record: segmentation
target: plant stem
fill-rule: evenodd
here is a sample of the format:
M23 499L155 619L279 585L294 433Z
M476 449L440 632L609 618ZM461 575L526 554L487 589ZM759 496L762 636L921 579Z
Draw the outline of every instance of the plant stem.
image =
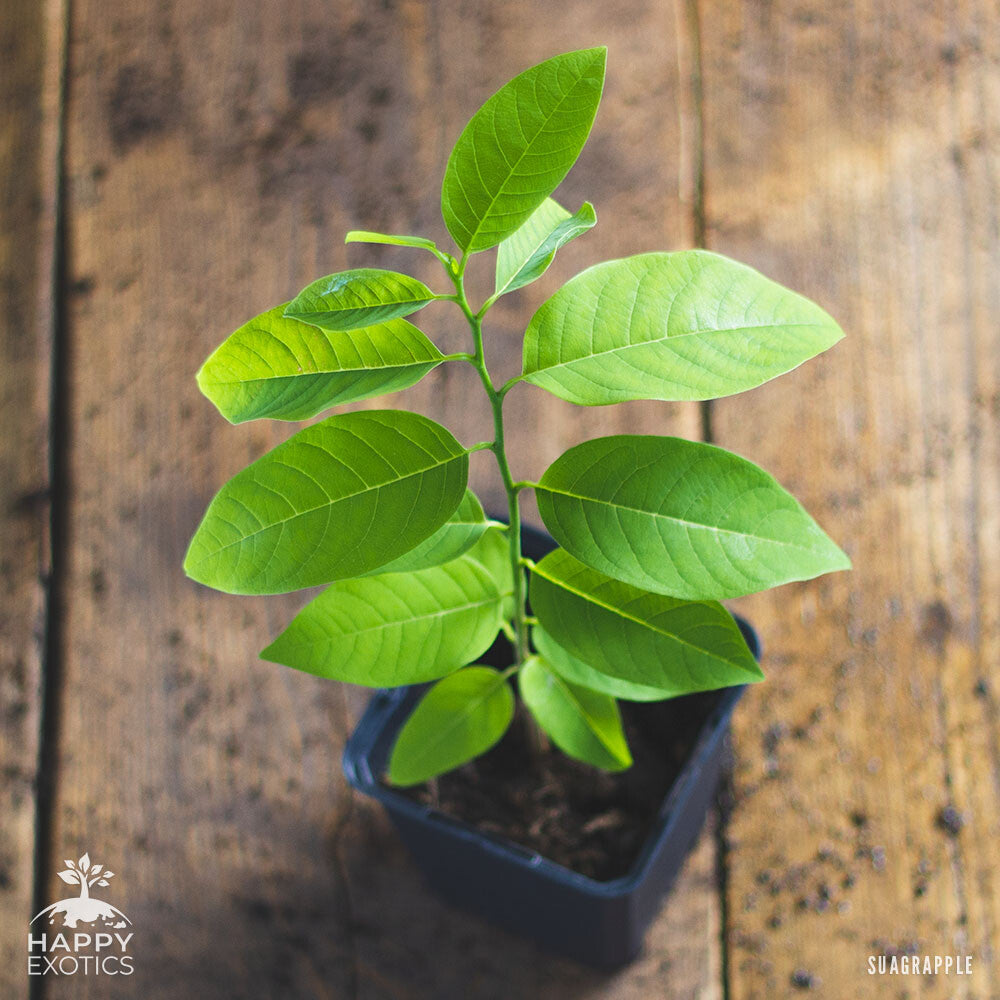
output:
M494 453L508 499L508 534L510 562L514 591L513 635L509 627L503 629L512 641L515 662L504 674L504 679L517 672L530 656L528 620L526 605L525 567L535 565L522 556L519 496L521 490L530 487L531 483L514 480L506 455L502 407L505 396L516 380L512 380L498 389L494 386L485 360L482 329L482 320L496 297L488 298L478 312L473 312L468 302L464 286L464 272L469 257L463 256L457 267L448 271L456 290L454 300L461 308L471 328L474 345L474 355L465 357L478 373L491 405L494 428L494 439L490 448ZM521 719L527 743L536 760L548 749L548 739L522 705Z
M505 450L504 427L502 408L505 392L494 386L485 361L482 328L482 318L489 305L474 313L469 305L464 286L465 257L455 273L450 275L456 289L456 300L466 317L473 335L474 353L469 360L478 373L491 405L494 429L494 438L491 447L496 459L507 496L509 528L507 533L514 590L514 614L513 619L515 668L519 668L530 655L526 614L525 580L521 548L521 523L519 501L519 493L525 484L514 482Z

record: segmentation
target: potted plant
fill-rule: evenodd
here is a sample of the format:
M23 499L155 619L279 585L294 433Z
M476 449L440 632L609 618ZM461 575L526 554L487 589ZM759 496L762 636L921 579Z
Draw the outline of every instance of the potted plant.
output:
M432 254L442 265L447 291L437 292L407 274L365 267L324 277L238 329L208 358L198 375L199 386L228 420L307 420L330 408L408 387L442 364L471 364L493 414L493 440L466 444L424 415L389 409L342 412L307 426L236 475L214 497L190 545L184 568L196 581L229 593L263 595L326 586L262 653L263 658L329 678L380 689L347 750L344 767L353 782L385 803L434 882L451 896L571 954L607 966L628 960L704 818L717 776L721 733L743 685L760 680L755 637L718 602L849 566L848 560L791 495L753 463L712 445L662 436L615 435L569 448L535 483L516 479L504 441L503 402L523 384L587 407L634 399L705 400L751 389L832 346L843 333L821 308L740 263L700 250L644 254L591 266L552 294L526 325L522 373L498 386L487 368L485 321L498 298L542 277L559 248L596 224L589 202L572 214L550 197L575 161L591 129L602 92L606 52L596 48L559 55L521 73L481 106L459 137L445 171L440 205L457 255L424 238L352 231L346 241L400 245ZM614 848L631 839L630 855L614 869L592 858L560 864L532 845L534 823L517 844L498 834L505 824L478 814L445 817L488 780L488 809L541 770L629 809L645 779L629 783L632 737L643 743L643 760L663 779L640 836L605 817L569 816L567 841L585 841L604 824ZM447 356L406 317L441 299L454 304L468 322L471 349ZM467 484L470 454L492 451L507 495L506 524L489 518ZM474 255L496 249L496 289L483 303L469 303L464 276ZM522 528L519 497L532 490L551 539Z

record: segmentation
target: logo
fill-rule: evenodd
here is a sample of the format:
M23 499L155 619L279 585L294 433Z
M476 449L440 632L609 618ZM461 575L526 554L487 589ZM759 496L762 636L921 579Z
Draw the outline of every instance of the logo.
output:
M46 907L31 919L28 937L28 975L71 975L76 974L131 975L135 969L128 947L133 935L129 918L116 907L92 894L90 890L109 886L115 873L98 864L92 864L87 852L76 862L65 860L66 868L57 874L65 884L79 886L79 895L60 900Z

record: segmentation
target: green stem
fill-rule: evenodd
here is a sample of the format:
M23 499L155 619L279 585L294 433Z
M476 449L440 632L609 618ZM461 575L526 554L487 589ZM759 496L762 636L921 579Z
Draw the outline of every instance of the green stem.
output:
M466 317L473 335L474 353L470 362L477 371L491 405L494 429L494 438L491 448L495 456L507 496L509 526L508 537L511 569L514 583L514 616L513 620L515 663L514 667L519 668L530 655L526 607L525 576L522 562L519 493L524 484L516 483L512 475L505 450L504 427L502 408L505 393L494 386L485 361L482 328L482 319L489 305L474 313L468 302L464 286L464 274L467 258L463 256L456 273L451 275L456 291L455 299Z

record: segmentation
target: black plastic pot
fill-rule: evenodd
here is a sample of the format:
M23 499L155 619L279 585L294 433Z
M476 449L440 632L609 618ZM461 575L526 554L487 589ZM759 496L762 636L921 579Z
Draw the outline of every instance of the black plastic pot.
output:
M574 872L512 842L488 834L416 802L381 782L396 735L424 690L424 686L377 691L345 749L342 766L350 784L383 804L431 886L444 898L507 929L530 938L549 949L607 970L627 963L639 952L645 932L700 832L716 790L722 765L724 738L732 712L744 689L730 688L715 693L717 701L700 730L689 759L663 803L655 825L628 875L603 883ZM555 545L549 536L527 527L522 535L525 553L537 560ZM736 619L755 657L760 658L759 639L749 623Z

